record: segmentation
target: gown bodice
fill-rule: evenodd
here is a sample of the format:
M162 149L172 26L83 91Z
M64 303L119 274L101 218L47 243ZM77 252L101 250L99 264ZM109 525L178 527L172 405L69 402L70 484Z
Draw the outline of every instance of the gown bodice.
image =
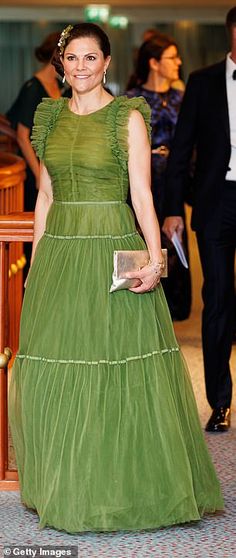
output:
M84 115L79 115L69 110L68 99L63 98L58 100L44 99L36 113L35 120L35 125L32 136L32 142L38 156L44 161L52 181L54 201L73 202L89 202L126 201L128 189L128 172L127 168L128 154L128 119L131 110L138 109L144 116L148 128L149 126L149 108L144 99L129 100L125 97L117 97L106 106L90 114Z
M79 115L70 111L68 104L68 99L63 98L56 100L44 99L37 109L35 116L35 123L32 135L32 143L38 156L46 166L52 182L53 202L48 213L45 234L55 237L67 238L78 237L89 238L109 236L135 235L136 227L132 211L126 203L129 182L128 177L128 121L130 113L134 109L140 111L144 118L149 134L150 132L150 109L144 99L129 99L125 97L117 97L102 109L87 115Z

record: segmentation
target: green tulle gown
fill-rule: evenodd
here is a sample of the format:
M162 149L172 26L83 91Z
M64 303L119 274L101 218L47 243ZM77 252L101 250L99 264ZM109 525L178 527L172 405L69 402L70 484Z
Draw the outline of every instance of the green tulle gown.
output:
M103 108L91 114L81 116L70 111L67 99L45 99L36 111L33 144L39 157L46 165L52 180L54 199L47 218L46 231L39 243L29 277L23 305L19 351L16 357L10 389L10 420L18 467L22 501L29 507L37 510L41 527L47 525L70 532L125 530L152 528L199 519L203 513L222 509L223 505L219 484L204 440L188 373L176 340L162 287L146 294L138 295L126 290L110 293L114 250L144 249L144 242L136 231L133 213L126 203L128 184L127 162L128 158L127 129L130 110L140 110L149 128L149 109L144 100L119 97Z

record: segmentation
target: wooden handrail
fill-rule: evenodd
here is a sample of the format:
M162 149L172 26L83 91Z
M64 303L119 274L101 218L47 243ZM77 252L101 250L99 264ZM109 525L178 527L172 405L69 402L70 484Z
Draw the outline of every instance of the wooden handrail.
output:
M12 153L7 152L3 152L1 153L0 162L0 176L5 175L14 174L20 170L24 170L25 168L25 163L23 159L19 156Z
M32 242L33 238L34 216L34 212L18 212L7 215L0 215L0 242L20 242L18 241L27 242Z
M16 212L8 215L0 215L0 353L3 353L2 360L0 358L0 365L4 365L4 353L6 356L6 347L8 344L9 331L8 333L8 291L9 281L8 277L9 263L9 246L16 242L29 242L33 240L34 213ZM8 456L7 401L7 371L4 367L0 369L0 490L10 489L14 489L18 488L17 473L13 471L8 471Z
M24 160L11 152L1 151L0 150L0 368L0 490L18 489L17 475L16 471L9 469L8 450L8 424L7 415L9 374L6 367L6 347L10 346L15 352L18 347L19 325L23 291L23 275L21 270L23 255L23 242L31 241L33 234L33 214L23 214L25 167ZM6 134L0 135L0 143L4 142L4 149L8 144L7 136L11 142L15 137L9 138L10 129L6 129L8 123L0 121L0 129Z
M3 189L11 187L18 185L20 181L25 179L26 174L25 173L25 161L20 157L11 153L1 152L0 155L0 188Z
M26 175L25 170L25 161L20 157L11 153L4 152L0 152L0 214L6 215L13 212L23 211L24 197L24 180Z

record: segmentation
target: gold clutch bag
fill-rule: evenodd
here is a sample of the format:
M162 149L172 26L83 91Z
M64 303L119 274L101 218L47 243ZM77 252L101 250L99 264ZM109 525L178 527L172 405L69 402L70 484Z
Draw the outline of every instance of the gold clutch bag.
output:
M140 270L143 267L148 264L150 258L148 250L136 250L132 251L114 251L114 266L112 278L112 284L110 288L110 293L118 290L127 289L138 286L137 279L134 278L132 279L122 277L126 273ZM167 277L168 273L167 256L167 249L162 249L162 253L164 261L164 269L161 277Z

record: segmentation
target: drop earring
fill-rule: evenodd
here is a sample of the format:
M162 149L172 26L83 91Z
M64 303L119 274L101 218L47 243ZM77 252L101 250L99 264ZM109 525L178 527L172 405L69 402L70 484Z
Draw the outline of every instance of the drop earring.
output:
M107 84L106 83L106 70L104 70L103 77L103 85Z
M66 79L65 77L65 73L62 79L62 83L64 84Z

